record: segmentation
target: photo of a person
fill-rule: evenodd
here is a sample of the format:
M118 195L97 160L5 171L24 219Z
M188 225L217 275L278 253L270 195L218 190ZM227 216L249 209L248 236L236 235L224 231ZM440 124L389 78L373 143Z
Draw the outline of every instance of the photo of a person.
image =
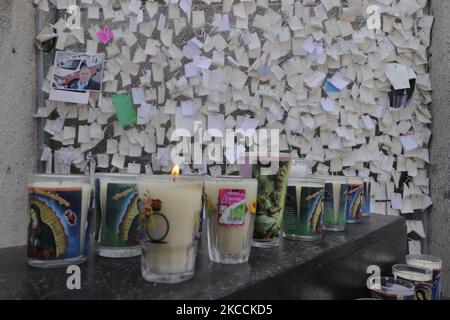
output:
M100 83L92 79L92 76L90 68L86 65L83 65L80 70L79 75L79 79L74 79L68 87L69 89L88 90L99 91L100 89Z
M103 73L104 54L91 54L71 52L57 51L55 57L52 86L52 87L58 90L66 90L83 92L90 91L95 91L100 92Z

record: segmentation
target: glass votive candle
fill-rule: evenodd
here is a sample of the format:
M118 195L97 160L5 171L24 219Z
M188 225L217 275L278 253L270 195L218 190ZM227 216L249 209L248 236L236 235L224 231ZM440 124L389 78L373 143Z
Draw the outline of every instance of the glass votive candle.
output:
M409 282L397 279L390 277L375 277L366 285L370 291L373 298L381 300L415 300L415 285Z
M28 262L31 266L43 268L59 267L86 262L89 251L89 241L92 207L91 203L92 197L90 178L82 175L71 175L33 174L28 176L28 215L29 219L27 245L28 257Z
M361 211L363 217L370 217L370 213L371 209L370 205L371 203L371 188L372 178L368 177L364 177L363 180L364 189L363 190L363 203Z
M428 269L420 267L408 265L409 264L397 264L392 267L392 271L394 278L409 281L415 285L415 294L417 300L432 300L432 272Z
M141 249L139 243L139 214L137 206L139 198L137 180L137 175L104 173L99 173L95 175L96 230L96 240L97 244L96 253L101 256L115 258L123 258L137 256L141 254Z
M324 187L324 180L314 178L291 178L289 180L286 195L285 210L283 218L283 229L282 233L284 237L291 240L304 241L312 241L320 239L322 235L323 221L323 209Z
M440 300L441 288L441 281L442 261L440 258L428 255L418 254L410 254L406 256L406 263L409 265L421 267L431 270L433 278L432 279L432 300Z
M274 161L278 164L276 172L264 174L265 166L260 163L253 165L254 176L258 181L257 210L255 221L255 225L252 246L262 248L272 248L278 246L281 229L282 217L284 212L287 186L291 163L290 155L281 155L276 159L272 159L272 163L268 167L272 165Z
M207 230L209 257L214 262L227 264L242 263L248 261L250 252L253 234L256 209L257 179L243 179L240 177L220 177L218 178L207 178L205 181L205 203L207 218Z
M347 182L347 178L342 176L325 176L321 177L324 181L325 185L324 204L323 203L324 211L324 231L344 231L346 224L346 203L347 189L348 187Z
M200 217L202 209L203 177L181 176L174 178L167 176L143 176L138 177L139 187L139 204L141 231L141 246L142 250L141 263L142 276L148 281L164 283L177 283L193 278L197 249L197 236L200 225Z
M364 199L363 195L364 191L364 186L363 179L359 177L349 177L347 181L348 185L346 201L346 222L351 224L360 223L362 222L362 208L364 205Z

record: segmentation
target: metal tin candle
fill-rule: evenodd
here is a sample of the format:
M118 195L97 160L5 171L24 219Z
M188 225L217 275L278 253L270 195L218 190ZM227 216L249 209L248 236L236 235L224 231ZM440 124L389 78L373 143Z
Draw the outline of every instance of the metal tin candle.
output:
M191 176L187 177L181 176L174 178L167 176L139 176L139 196L140 200L139 207L140 213L142 257L141 255L142 275L146 281L168 283L175 283L184 281L193 278L197 251L197 238L202 208L203 178Z
M395 278L405 280L410 282L415 285L415 292L417 300L432 300L432 272L428 269L420 267L403 264L397 264L392 267L392 272Z
M324 181L319 179L300 179L291 178L288 183L283 221L283 237L293 240L306 241L311 241L320 239L323 226L323 209L324 187Z
M441 279L442 261L440 258L428 255L416 254L411 254L406 256L406 263L413 266L422 267L428 269L432 272L432 300L440 300L441 286Z
M96 250L97 254L104 257L121 258L136 256L141 254L141 250L139 244L139 214L137 206L138 202L138 188L136 175L103 173L95 175L96 201L96 236L97 246Z
M324 208L324 230L329 231L344 231L346 224L346 201L348 185L347 184L347 178L343 177L333 176L327 177L320 177L325 181Z
M209 256L212 261L219 263L240 263L248 261L253 234L256 209L257 179L243 179L240 177L220 177L218 178L207 178L205 181L205 202L207 217L207 229Z
M358 177L349 177L348 180L348 184L346 204L346 222L354 224L355 223L361 223L362 219L362 208L364 205L364 199L363 195L364 189L363 179Z
M73 264L79 264L85 261L89 252L89 240L91 216L91 203L92 199L90 177L76 175L68 176L36 174L28 177L28 215L29 219L27 245L28 255L28 261L31 266L44 268L65 266Z

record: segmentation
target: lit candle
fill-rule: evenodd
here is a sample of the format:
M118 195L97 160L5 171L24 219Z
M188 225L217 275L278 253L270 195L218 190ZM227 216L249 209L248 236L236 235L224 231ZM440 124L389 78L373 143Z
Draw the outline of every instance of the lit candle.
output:
M30 175L28 184L29 204L29 221L27 245L28 249L29 264L36 267L56 267L82 263L86 260L89 248L89 233L90 219L88 219L88 212L90 207L91 193L91 186L89 177L84 176Z
M96 233L97 247L96 251L100 256L117 258L124 257L130 257L140 255L141 251L139 244L139 215L137 206L138 200L137 175L101 173L96 175L96 208L97 206Z
M211 260L220 263L241 263L248 260L253 235L254 221L256 211L257 179L243 179L240 177L222 177L220 178L208 178L205 182L205 202L207 214L207 222L209 255Z
M142 233L141 243L144 253L142 257L142 275L148 281L172 283L180 282L191 278L194 274L194 270L197 247L196 235L200 224L200 217L202 206L203 178L191 176L187 177L177 177L178 166L172 172L173 176L139 176L139 191Z

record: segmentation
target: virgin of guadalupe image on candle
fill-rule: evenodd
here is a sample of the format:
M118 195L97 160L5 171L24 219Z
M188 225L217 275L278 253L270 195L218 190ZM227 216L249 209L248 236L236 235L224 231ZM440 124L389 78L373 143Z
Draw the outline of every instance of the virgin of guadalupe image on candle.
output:
M346 207L347 215L347 219L360 219L362 216L362 209L364 206L364 199L363 195L364 187L363 185L349 185L349 189L347 195L347 209Z
M27 249L29 258L41 260L48 260L69 258L79 256L81 248L80 242L81 220L79 215L81 208L81 198L82 194L81 189L75 188L59 188L51 189L29 188L29 206L30 222L28 228L28 245Z

